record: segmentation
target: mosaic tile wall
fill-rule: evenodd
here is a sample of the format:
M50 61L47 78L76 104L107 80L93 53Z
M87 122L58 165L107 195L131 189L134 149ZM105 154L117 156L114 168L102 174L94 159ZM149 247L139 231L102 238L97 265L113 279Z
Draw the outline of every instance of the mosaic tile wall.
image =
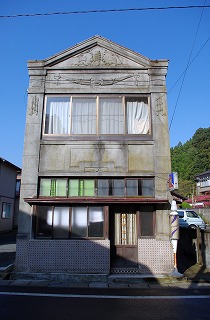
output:
M58 272L81 273L109 273L110 260L109 257L109 248L110 244L109 240L99 240L95 241L75 240L70 241L68 240L30 240L30 241L17 246L19 249L17 253L15 270L33 272Z
M148 273L159 274L173 270L173 252L172 247L170 241L159 241L155 239L139 239L138 244L138 252L139 272L142 273Z
M23 272L65 272L77 274L82 273L97 273L108 274L110 271L110 240L87 241L83 240L31 240L17 239L18 242L16 256L15 270ZM138 273L159 274L173 270L173 253L170 241L158 241L154 239L138 239L138 256L139 268L130 270L125 269L113 270L114 273Z

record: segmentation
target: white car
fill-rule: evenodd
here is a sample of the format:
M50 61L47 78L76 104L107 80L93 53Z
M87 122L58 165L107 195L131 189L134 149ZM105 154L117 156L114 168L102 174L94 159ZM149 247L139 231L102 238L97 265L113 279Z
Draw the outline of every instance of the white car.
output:
M178 209L177 212L179 216L179 226L182 228L190 228L194 229L198 227L201 229L205 229L206 227L206 225L202 218L194 211L189 209Z

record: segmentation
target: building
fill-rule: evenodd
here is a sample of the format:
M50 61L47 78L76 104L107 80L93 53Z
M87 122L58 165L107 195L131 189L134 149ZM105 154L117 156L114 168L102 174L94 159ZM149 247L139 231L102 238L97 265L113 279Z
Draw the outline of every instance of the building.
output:
M17 249L14 275L21 274L37 277L39 275L53 277L79 275L106 275L112 273L151 273L156 274L170 272L173 268L173 255L170 239L169 217L170 201L170 193L167 189L168 175L171 171L165 77L167 73L168 60L151 60L137 53L99 36L95 36L47 59L28 62L30 81L29 89L22 177L19 228L17 239Z
M202 173L196 176L196 194L197 196L204 195L210 195L210 170L207 171Z
M17 227L17 223L19 207L19 193L21 169L8 161L0 157L0 232L9 231Z

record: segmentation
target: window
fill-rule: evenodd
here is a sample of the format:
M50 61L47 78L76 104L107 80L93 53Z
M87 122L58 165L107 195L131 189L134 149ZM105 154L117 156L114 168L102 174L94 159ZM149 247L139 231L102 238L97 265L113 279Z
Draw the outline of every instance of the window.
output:
M69 98L63 97L48 97L46 106L45 125L45 133L50 134L69 134L70 130L69 116L70 108L69 109L70 103Z
M42 238L65 239L72 238L76 239L85 238L104 238L104 208L100 206L76 206L72 207L66 206L37 206L35 214L35 236L38 238Z
M154 213L152 209L148 208L144 208L143 211L140 212L140 233L141 237L149 237L154 236L154 217Z
M84 99L78 98L73 98L72 101L72 106L71 133L74 134L96 134L96 117L97 119L96 110L96 100L94 99L82 98Z
M154 197L154 178L130 178L100 179L85 179L63 178L41 178L40 181L39 196L42 197L109 197L107 196L124 197L138 196L149 197Z
M136 214L132 213L115 213L115 245L134 245L137 243L136 224Z
M3 202L2 207L2 218L7 219L11 218L11 204L9 203Z
M197 212L196 214L194 211L186 211L187 217L196 218L198 218Z
M115 206L113 211L111 211L110 219L113 219L114 225L111 229L114 229L114 245L136 245L138 237L143 238L147 237L150 238L155 236L155 212L153 206L143 205L139 206L134 204L135 205Z
M49 96L46 98L45 117L44 134L49 135L140 135L149 134L150 128L148 97L138 97L134 98L126 97L83 97L65 96L57 97Z

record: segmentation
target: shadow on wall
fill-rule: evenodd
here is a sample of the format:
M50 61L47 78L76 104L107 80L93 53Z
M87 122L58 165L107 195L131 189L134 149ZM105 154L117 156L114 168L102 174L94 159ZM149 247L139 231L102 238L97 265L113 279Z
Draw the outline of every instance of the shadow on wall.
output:
M180 228L180 235L178 243L177 254L177 260L178 268L179 272L183 273L188 269L197 263L199 263L204 266L206 265L205 260L205 250L204 231L199 229L190 229Z
M125 251L117 250L118 254L116 255L115 245L110 245L110 239L80 239L75 237L78 236L74 234L75 238L71 239L67 238L66 228L63 229L64 238L61 237L62 229L59 224L57 231L53 233L53 228L46 224L46 218L38 222L43 227L41 228L42 234L36 233L40 236L35 238L33 236L29 240L29 235L19 233L17 237L17 250L15 266L15 272L36 273L58 273L81 274L104 274L108 275L110 272L110 266L114 274L143 274L154 275L149 266L137 263L138 255L138 249L136 244L136 257L131 249L124 256ZM100 234L100 224L96 223L95 227ZM22 218L24 217L25 213L22 213Z

